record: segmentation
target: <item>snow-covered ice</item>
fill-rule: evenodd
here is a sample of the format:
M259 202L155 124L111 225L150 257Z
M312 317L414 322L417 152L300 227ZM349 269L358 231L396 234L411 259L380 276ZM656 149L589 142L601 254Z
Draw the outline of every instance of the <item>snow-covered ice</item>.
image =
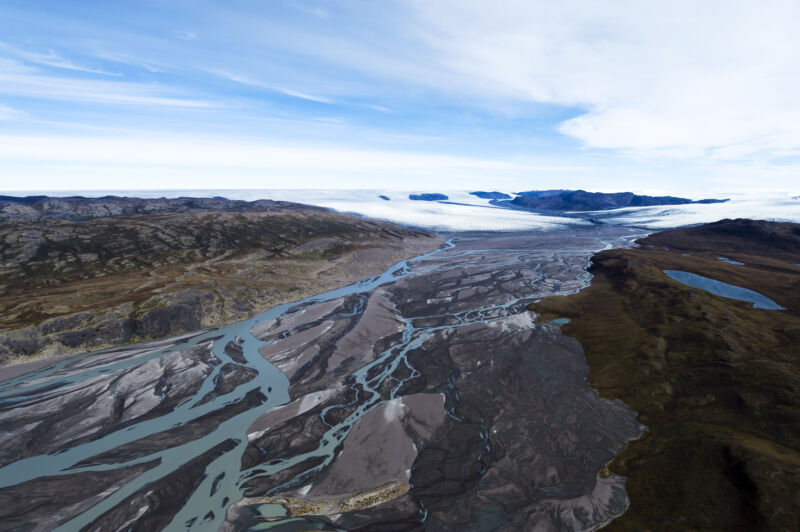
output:
M271 189L259 190L184 190L126 191L122 190L53 192L52 196L79 195L94 197L109 195L148 197L202 197L221 196L231 199L249 200L268 199L289 201L320 206L343 212L424 228L445 231L466 231L475 230L498 231L557 229L569 225L591 223L583 219L560 216L552 216L494 206L486 199L481 199L464 190L456 191L432 187L425 190L392 190L386 189L364 190ZM608 224L664 229L712 222L727 218L746 218L800 223L800 196L788 192L780 194L706 193L701 197L731 198L729 202L713 204L694 204L623 208L582 214L594 217ZM439 193L448 196L447 201L415 201L409 199L409 194ZM502 190L499 191L513 195L516 191ZM675 192L679 196L700 196ZM495 187L487 186L483 190L492 191Z

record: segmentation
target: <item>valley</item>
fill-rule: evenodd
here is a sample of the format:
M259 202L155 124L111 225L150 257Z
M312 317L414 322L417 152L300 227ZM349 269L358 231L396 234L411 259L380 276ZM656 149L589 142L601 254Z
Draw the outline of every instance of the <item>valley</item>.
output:
M642 233L630 229L589 227L550 232L456 235L437 250L397 264L377 276L296 303L281 305L247 320L189 333L175 338L81 355L0 383L0 422L5 427L0 490L1 521L12 525L57 530L154 529L395 530L468 530L543 527L593 529L621 515L628 507L624 476L598 473L644 429L625 403L600 399L586 381L589 369L579 344L560 333L560 324L537 321L525 306L543 297L576 292L588 286L587 260L594 251L627 245Z

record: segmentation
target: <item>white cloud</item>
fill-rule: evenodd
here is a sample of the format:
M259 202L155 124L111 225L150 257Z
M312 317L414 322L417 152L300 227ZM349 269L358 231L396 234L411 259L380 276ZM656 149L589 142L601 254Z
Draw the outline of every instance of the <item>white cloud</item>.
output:
M70 137L28 137L0 136L0 158L7 161L41 161L80 162L196 166L256 167L286 169L298 168L339 171L373 171L386 169L423 170L432 171L450 169L480 172L487 171L515 171L536 170L557 171L562 168L501 160L376 150L303 147L267 143L255 141L228 141L193 139L189 140L125 138ZM563 169L575 170L575 166L567 166Z
M0 136L0 173L23 183L32 175L38 189L60 188L52 183L74 180L74 188L107 188L109 182L132 180L132 188L156 188L166 183L171 187L194 188L217 188L222 181L232 188L256 188L289 186L311 188L362 188L374 186L376 181L397 186L430 186L434 183L485 187L488 175L495 184L521 175L579 173L586 169L578 166L543 165L531 160L513 160L431 154L417 152L302 146L243 139L237 141L188 137L178 140L154 133L133 138Z
M25 115L20 111L7 106L0 103L0 120L7 120L19 118Z
M72 78L48 75L13 60L0 58L0 94L7 94L19 96L70 101L79 101L112 104L138 105L191 108L201 108L220 107L223 105L209 101L183 97L166 87L142 83L117 81Z
M172 32L172 36L180 40L187 41L194 41L198 40L198 36L195 32L183 31L179 31L177 30Z
M162 73L169 70L168 66L160 62L152 60L148 58L143 58L130 54L118 52L113 52L103 48L90 51L91 55L97 58L105 60L137 67L142 68L152 73Z
M272 91L279 92L283 94L297 98L323 103L331 104L335 102L328 98L278 86L274 84L264 82L242 75L220 70L209 70L209 72L216 75L234 82L254 87L263 88Z
M328 18L329 14L327 10L318 7L314 7L298 2L286 2L287 6L298 11L323 19Z
M512 1L492 6L483 1L423 1L415 2L420 41L433 52L431 56L451 75L446 91L467 90L477 97L526 102L542 102L585 107L587 113L561 124L561 131L593 147L650 152L666 155L740 158L800 148L800 51L796 25L800 17L800 2L697 2L681 1L623 2L568 1L555 3Z
M62 69L111 76L119 77L120 73L109 72L101 69L93 68L76 64L70 60L56 53L52 50L49 50L45 53L22 50L8 45L4 43L0 43L0 49L15 55L29 62Z

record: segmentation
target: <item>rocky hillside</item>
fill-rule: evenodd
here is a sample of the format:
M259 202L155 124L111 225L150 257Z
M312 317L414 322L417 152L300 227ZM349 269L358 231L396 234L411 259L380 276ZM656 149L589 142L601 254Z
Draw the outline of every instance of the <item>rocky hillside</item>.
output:
M673 205L696 203L716 203L726 201L709 199L695 202L690 199L670 196L655 196L637 195L630 192L610 193L589 192L581 190L552 190L548 191L538 191L522 192L510 202L515 207L536 210L563 211L593 211L638 206Z
M610 466L611 472L627 476L630 510L610 525L609 530L797 530L800 525L800 402L797 385L800 375L800 224L727 220L712 224L658 233L640 241L640 248L605 251L593 256L591 287L567 298L551 298L530 306L545 319L565 317L573 319L562 331L580 340L591 368L589 381L604 397L620 399L639 413L639 420L649 428L645 436L629 445ZM780 304L785 310L758 310L748 303L717 296L672 280L662 272L667 269L686 271L759 292Z
M172 214L204 211L227 212L272 212L292 210L324 210L316 207L287 202L268 200L259 200L250 202L219 197L209 198L156 198L150 199L126 197L108 196L97 198L88 198L79 196L65 197L31 196L24 197L0 196L0 223L41 220L63 220L80 221L117 216L144 214Z
M675 251L698 253L722 254L726 256L755 255L761 260L767 257L778 258L792 262L800 253L800 224L781 222L772 222L760 220L741 219L731 220L728 219L691 228L655 233L641 243L645 246L668 248Z
M387 223L370 221L303 205L265 201L240 203L222 199L143 200L134 198L65 198L26 198L21 201L3 200L0 209L6 218L0 225L0 362L38 355L56 355L151 338L156 338L242 318L280 303L294 300L379 273L395 262L437 247L440 241L432 235Z

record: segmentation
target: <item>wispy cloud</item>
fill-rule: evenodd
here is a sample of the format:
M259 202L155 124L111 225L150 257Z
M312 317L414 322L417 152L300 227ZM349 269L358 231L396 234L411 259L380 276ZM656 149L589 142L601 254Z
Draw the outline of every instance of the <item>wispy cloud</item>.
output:
M176 38L183 41L195 41L199 39L197 33L188 31L180 31L176 30L176 31L171 32L171 35Z
M0 50L14 55L28 62L62 69L88 73L119 77L121 73L110 72L102 69L85 66L77 64L51 50L44 52L38 52L23 50L9 45L5 43L0 43Z
M91 52L91 55L99 59L110 61L136 67L142 68L152 73L163 73L168 71L169 67L167 64L147 58L143 58L137 56L119 52L114 52L104 49L101 49Z
M386 107L380 105L370 104L364 104L365 107L384 113L391 114L395 114L395 111Z
M286 2L286 5L293 9L304 13L309 14L322 19L328 18L329 12L326 10L316 6L310 6L306 4L299 2L291 2Z
M728 154L736 159L763 155L766 148L779 153L791 146L800 146L800 73L791 66L800 58L800 43L796 36L796 20L800 19L800 4L783 2L756 5L739 1L723 9L719 3L700 5L694 2L600 3L584 0L557 4L518 2L504 9L491 9L482 1L413 2L426 61L440 64L451 82L438 88L453 93L471 93L483 98L535 103L540 102L583 107L586 112L561 124L559 130L593 148L627 150L681 158Z
M217 70L210 70L209 72L230 81L254 87L266 89L270 91L278 92L293 97L320 103L332 104L336 102L329 98L283 87L270 83L260 81L243 75Z
M0 32L6 45L0 48L0 98L8 107L0 115L19 118L31 135L60 131L104 136L96 128L113 127L140 140L141 127L162 131L165 143L196 133L204 138L203 150L212 151L215 142L252 163L255 152L286 160L279 152L265 151L269 138L297 146L339 146L338 156L314 151L293 152L297 159L316 158L324 163L310 171L298 162L268 172L296 175L330 176L352 185L349 175L370 175L372 180L414 179L431 182L469 175L484 180L515 175L512 188L541 186L614 188L653 182L674 194L714 179L744 182L745 176L785 185L800 174L800 73L792 67L800 58L795 20L800 19L800 4L673 0L646 2L571 0L555 3L508 0L500 10L481 0L415 0L399 2L355 2L335 0L321 4L303 0L222 4L210 1L153 3L136 0L81 14L16 6L12 12L0 1ZM500 169L480 162L528 158L546 158L549 164ZM265 144L241 154L229 146L227 134L261 139ZM433 155L456 158L475 169L455 171ZM236 158L217 153L216 176L226 175L224 164L236 165ZM135 165L134 159L114 146L120 165ZM581 181L591 170L545 170L572 166L595 168L591 181ZM155 158L152 165L179 166L181 162ZM4 132L19 126L16 120L3 120ZM98 165L114 166L112 160L99 154ZM86 157L81 164L91 166L90 150L82 144ZM79 129L51 124L82 122ZM35 167L33 155L23 165ZM182 158L193 153L181 146ZM410 153L392 155L400 147ZM341 160L354 157L351 167ZM389 165L375 163L382 156Z
M178 90L156 85L134 82L79 79L49 75L11 60L0 59L0 94L6 94L25 97L55 100L89 102L109 104L136 105L187 108L202 108L223 107L220 103L180 95Z
M118 164L124 167L130 164L189 169L206 168L247 170L249 180L265 175L276 176L297 174L315 178L318 187L332 173L339 175L359 175L367 184L378 175L403 179L404 186L429 186L432 175L468 177L477 183L488 172L494 175L535 171L558 172L583 171L587 169L574 165L560 166L544 165L537 161L495 159L419 152L304 146L263 142L255 139L212 141L196 138L181 140L160 139L156 132L149 137L52 137L0 136L0 159L10 162L91 163L104 165ZM249 182L240 182L238 186L247 186Z
M0 104L0 120L8 120L20 118L26 115L25 113L2 104Z

